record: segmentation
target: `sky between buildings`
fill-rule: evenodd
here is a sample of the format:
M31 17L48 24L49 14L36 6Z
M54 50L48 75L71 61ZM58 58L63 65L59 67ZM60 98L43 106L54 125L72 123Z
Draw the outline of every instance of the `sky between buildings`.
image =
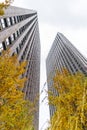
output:
M48 53L52 44L57 33L58 32L60 32L64 34L80 51L86 58L87 56L87 0L14 0L13 6L14 5L20 7L36 10L38 12L39 28L40 32L41 50L41 75L40 92L43 88L47 90L47 85L44 87L44 83L46 82L46 76L45 61ZM45 130L46 126L47 128L47 123L49 119L49 114L47 102L49 102L45 99L42 103L42 101L46 95L46 94L45 90L41 95L40 104L40 126L39 130Z

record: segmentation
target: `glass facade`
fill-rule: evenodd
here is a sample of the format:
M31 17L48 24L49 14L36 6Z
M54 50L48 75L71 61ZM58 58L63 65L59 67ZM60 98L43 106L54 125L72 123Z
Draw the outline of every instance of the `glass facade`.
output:
M26 71L24 75L22 76L26 76L28 80L27 81L25 85L23 90L25 94L25 99L30 99L28 100L34 101L38 95L39 93L40 75L40 41L39 34L38 21L37 12L32 10L24 9L11 6L7 9L6 10L5 15L0 17L0 55L2 51L2 50L6 50L9 47L11 51L11 55L17 54L17 55L19 62L26 61L27 59ZM37 112L35 112L34 117L34 122L35 130L38 130L39 126L39 101L38 99L37 106Z
M56 70L62 71L63 68L69 69L67 70L72 74L76 73L78 71L83 72L81 73L87 74L87 58L86 60L83 56L72 44L63 34L59 33L58 32L54 41L50 51L46 60L47 77L48 89L52 91L53 91L54 94L57 94L55 90L52 88L53 82L53 78L55 74ZM50 116L52 116L55 110L55 108L54 107L50 105L49 107L50 109Z

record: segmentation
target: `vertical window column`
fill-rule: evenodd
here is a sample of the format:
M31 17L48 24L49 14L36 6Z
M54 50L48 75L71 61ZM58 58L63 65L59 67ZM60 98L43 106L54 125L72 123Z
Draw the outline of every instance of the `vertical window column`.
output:
M1 42L0 45L0 54L3 49L3 46Z
M6 18L2 19L4 20L5 27L8 27L7 20Z
M13 26L15 23L14 17L11 17L12 21Z
M11 37L8 37L9 43L9 44L13 43L11 41Z
M3 48L5 51L6 49L6 45L5 41L2 42Z
M11 26L10 18L8 16L7 21L8 28L10 26Z
M11 42L15 41L14 40L13 34L11 34Z
M1 28L4 29L5 27L5 23L3 17L1 20Z
M11 16L10 18L10 22L12 26L13 25Z
M9 44L9 42L8 38L6 38L5 42L6 48Z

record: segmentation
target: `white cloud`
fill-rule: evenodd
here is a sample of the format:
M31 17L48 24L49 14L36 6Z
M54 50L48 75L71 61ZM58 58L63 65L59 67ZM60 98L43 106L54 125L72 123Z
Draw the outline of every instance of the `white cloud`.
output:
M75 28L77 27L78 28L85 27L83 28L87 27L87 10L86 6L87 4L87 0L24 0L26 1L22 0L14 0L14 5L20 6L26 8L33 9L38 11L39 21L42 22L47 23L53 26L53 25L58 26L64 26L71 27L71 26Z
M71 13L72 13L77 16L77 15L82 17L86 15L87 15L87 0L75 0L71 2L69 6Z
M44 56L46 60L46 58L48 53L50 48L51 48L51 46L56 35L58 30L58 28L54 26L50 26L47 24L41 23L39 24L40 26L40 34L41 44L41 48L42 56Z

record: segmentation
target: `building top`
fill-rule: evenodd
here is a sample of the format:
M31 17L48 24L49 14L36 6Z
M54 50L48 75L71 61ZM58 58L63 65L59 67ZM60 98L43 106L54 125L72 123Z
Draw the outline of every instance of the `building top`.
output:
M53 64L50 66L54 66L55 69L55 64L59 64L60 61L61 66L64 67L68 68L70 72L80 71L84 73L85 74L87 74L87 60L78 50L62 33L57 33L56 37L53 43L49 53L48 54L46 61L46 65L47 65L49 69L50 64Z
M87 64L87 60L78 50L69 40L65 37L62 33L58 32L54 41L48 54L46 61L51 57L51 51L53 54L53 50L55 50L55 48L56 44L60 44L57 42L58 43L54 42L57 40L58 42L58 38L62 39L62 41L65 45L69 47L69 49L70 49L74 52L72 53L76 53L77 56L81 55L79 56L82 57L82 61L83 59L85 64L83 65ZM77 53L78 53L78 54L77 55ZM80 60L81 60L81 59L80 58ZM87 65L86 66L87 68Z
M10 13L10 16L22 15L25 14L23 15L28 14L37 13L37 11L29 9L22 8L13 6L9 6L6 10L5 8L5 13L2 17L1 15L0 18L4 17L8 17Z

